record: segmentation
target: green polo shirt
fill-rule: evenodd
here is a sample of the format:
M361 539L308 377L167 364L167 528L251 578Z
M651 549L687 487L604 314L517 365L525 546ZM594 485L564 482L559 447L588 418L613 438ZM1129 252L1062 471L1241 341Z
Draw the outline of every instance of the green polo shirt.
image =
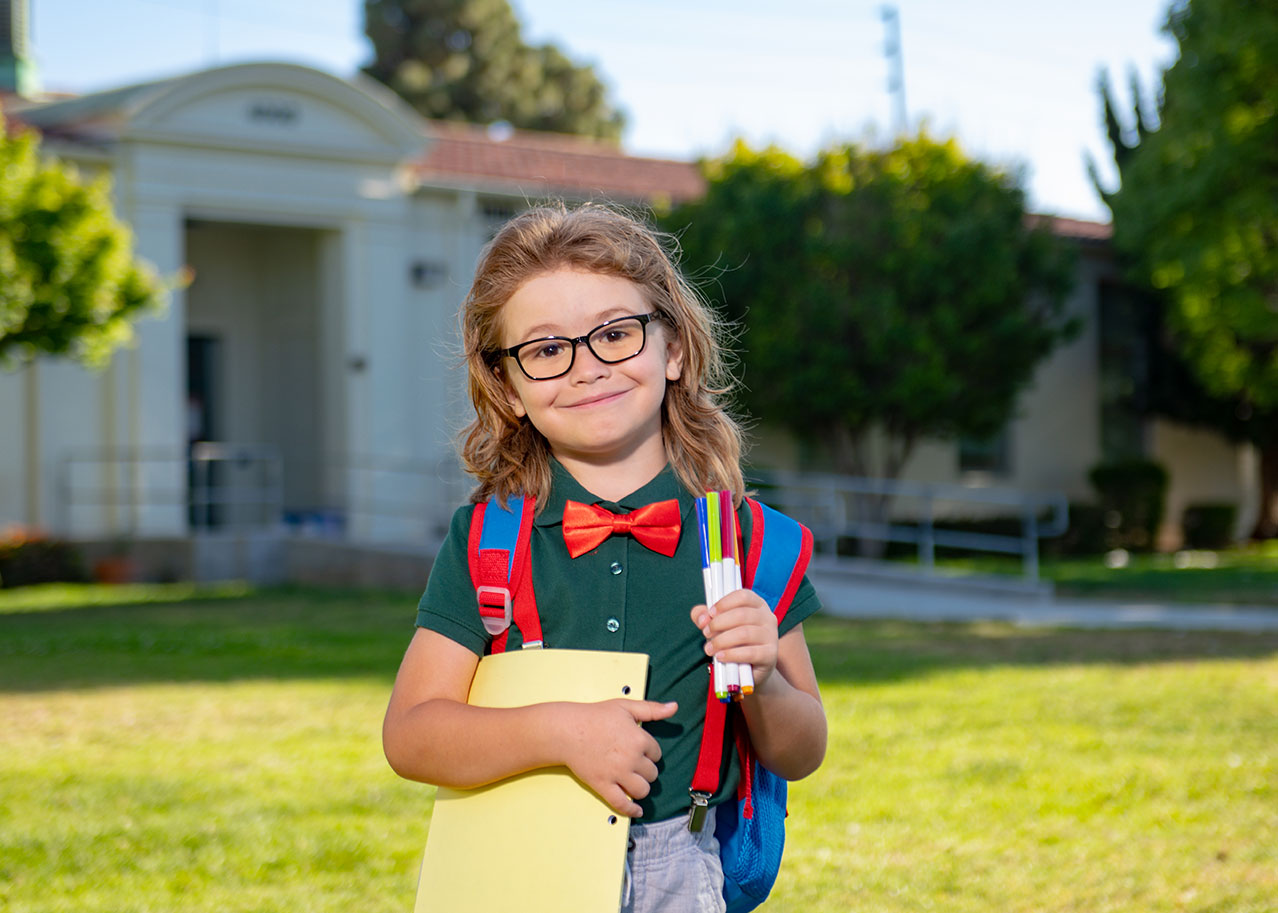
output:
M534 523L530 543L534 589L546 647L646 653L650 659L646 698L653 701L678 701L678 712L671 719L645 724L662 748L658 780L641 804L644 820L663 820L687 812L688 792L698 757L707 690L707 664L703 636L690 619L691 606L705 602L694 496L683 488L669 467L641 489L615 503L591 495L558 462L553 462L552 489ZM448 536L436 559L418 609L417 625L440 633L481 656L487 653L490 639L482 626L468 566L467 547L473 504L457 509ZM651 503L673 498L679 501L683 521L676 555L669 558L646 548L628 535L613 535L595 549L572 560L562 537L562 515L567 500L599 505L615 513L628 512ZM805 577L779 630L784 635L821 606L812 586ZM730 739L724 740L727 766L712 805L733 795L738 776L738 760ZM749 510L738 512L747 543L750 535ZM512 625L507 647L514 650L521 645L519 631Z

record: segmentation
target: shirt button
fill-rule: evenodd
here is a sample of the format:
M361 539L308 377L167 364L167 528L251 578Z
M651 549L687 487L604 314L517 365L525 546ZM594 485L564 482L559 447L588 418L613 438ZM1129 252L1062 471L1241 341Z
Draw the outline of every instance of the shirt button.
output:
M623 571L623 565L618 562L613 562L610 566L610 572L614 575L620 575Z
M620 623L618 619L614 617L607 619L606 626L607 630L612 633L616 633L620 627Z

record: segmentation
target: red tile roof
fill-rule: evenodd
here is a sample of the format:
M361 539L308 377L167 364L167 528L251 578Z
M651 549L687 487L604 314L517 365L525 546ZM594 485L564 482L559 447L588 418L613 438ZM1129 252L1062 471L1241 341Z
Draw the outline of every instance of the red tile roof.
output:
M1036 226L1045 220L1057 236L1085 242L1100 243L1109 241L1112 236L1112 224L1103 223L1050 215L1031 214L1026 218L1029 225Z
M695 163L630 156L615 144L558 134L499 130L454 122L430 121L426 131L431 143L424 157L411 167L423 183L469 184L531 196L563 195L575 198L603 198L625 201L665 199L674 202L697 198L705 193L706 185Z

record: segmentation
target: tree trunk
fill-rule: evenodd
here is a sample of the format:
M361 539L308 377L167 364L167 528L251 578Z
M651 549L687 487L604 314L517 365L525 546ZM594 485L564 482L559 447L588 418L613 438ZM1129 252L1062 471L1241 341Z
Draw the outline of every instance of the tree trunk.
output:
M830 443L835 470L838 474L862 478L879 479L889 482L896 480L913 447L913 439L891 435L883 443L882 460L874 460L871 430L865 429L854 431L841 427L832 430L827 439ZM891 522L892 494L874 492L867 492L851 495L851 518L854 523L872 526L884 526ZM857 540L857 554L862 557L880 559L884 557L889 543L884 539L868 535L858 535Z
M1260 448L1260 493L1258 517L1251 535L1253 539L1269 539L1278 538L1278 441L1270 441Z

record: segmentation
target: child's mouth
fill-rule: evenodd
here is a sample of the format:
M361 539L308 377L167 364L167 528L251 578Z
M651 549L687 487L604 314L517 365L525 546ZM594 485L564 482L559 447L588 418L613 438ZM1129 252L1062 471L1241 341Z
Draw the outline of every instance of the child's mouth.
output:
M607 404L617 399L623 395L625 391L617 391L585 399L571 404L568 408L584 408Z

